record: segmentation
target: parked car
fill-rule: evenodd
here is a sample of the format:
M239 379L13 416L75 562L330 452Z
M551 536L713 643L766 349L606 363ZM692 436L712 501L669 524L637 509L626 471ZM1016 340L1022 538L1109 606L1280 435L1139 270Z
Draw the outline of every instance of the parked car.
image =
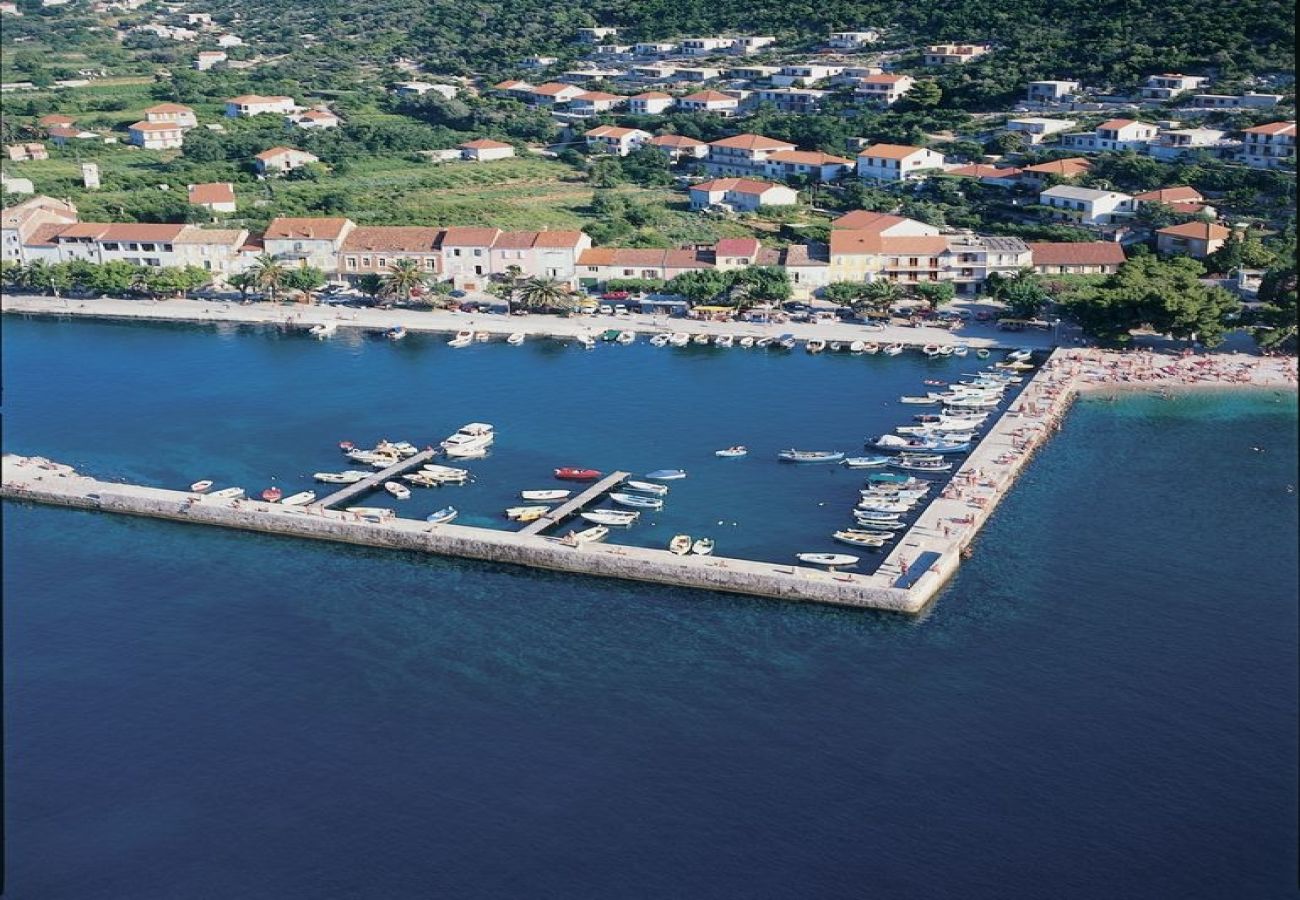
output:
M598 308L599 315L614 315L614 308L608 304L600 304Z
M454 298L461 298L466 296L466 292L462 290L452 290L448 295Z
M615 316L625 316L630 315L628 308L623 304L615 304L613 308Z

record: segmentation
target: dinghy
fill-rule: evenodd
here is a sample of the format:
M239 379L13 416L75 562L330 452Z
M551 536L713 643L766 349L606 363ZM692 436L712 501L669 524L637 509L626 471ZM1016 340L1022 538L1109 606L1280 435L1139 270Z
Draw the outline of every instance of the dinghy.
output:
M832 536L835 540L852 545L870 548L879 548L886 542L882 539L868 534L860 530L848 529L835 532Z
M745 456L748 452L746 447L738 445L721 450L715 451L715 456L722 458L736 458Z
M473 333L470 331L461 331L456 334L454 338L448 341L448 346L457 349L469 346L473 341Z
M599 542L605 539L609 532L608 527L597 525L579 532L571 532L559 540L573 546Z
M211 480L200 480L190 485L190 491L197 493L205 493L213 486L214 482Z
M550 507L542 505L529 505L506 508L505 513L508 518L514 520L525 520L536 519L550 511Z
M554 477L561 480L584 481L594 481L599 479L603 475L599 470L568 467L562 467L554 470Z
M804 463L817 463L838 462L844 459L845 453L838 451L804 451L792 449L778 452L778 459L785 462Z
M816 565L826 566L831 568L855 565L859 561L859 557L846 554L816 553L797 553L796 558L801 562Z
M685 478L687 474L685 470L675 469L662 469L646 473L645 477L658 480L677 480Z
M522 500L538 502L556 502L564 500L570 496L572 492L568 490L532 490L528 491L521 491L520 495Z
M384 483L384 489L398 500L406 500L410 498L412 492L406 486L394 481L390 481Z
M303 506L313 502L316 498L316 494L311 491L303 491L284 498L280 504L284 506Z
M695 540L691 547L692 554L697 555L711 555L715 545L713 540L708 538L702 538Z
M607 510L596 510L580 513L582 519L599 525L625 527L634 524L641 514L637 511Z
M680 534L675 536L669 541L668 549L673 553L677 555L684 555L688 553L692 545L692 540L690 536L685 534Z
M516 332L509 335L506 341L508 345L517 346L525 342L526 338L526 334L523 332Z
M619 492L609 494L609 499L616 504L629 507L655 510L662 509L664 501L655 497Z
M283 494L282 490L277 487L269 487L261 492L261 499L270 503L274 503L280 500Z
M433 524L440 524L450 522L456 518L458 514L458 510L451 506L447 506L430 514L426 517L426 521Z
M631 480L624 482L624 487L633 490L657 496L664 496L670 491L667 485Z
M239 487L231 487L214 492L208 496L213 499L228 500L235 500L243 498L245 494L244 490Z
M891 459L891 457L884 456L871 456L869 457L847 457L842 461L845 466L852 469L873 468L886 466Z

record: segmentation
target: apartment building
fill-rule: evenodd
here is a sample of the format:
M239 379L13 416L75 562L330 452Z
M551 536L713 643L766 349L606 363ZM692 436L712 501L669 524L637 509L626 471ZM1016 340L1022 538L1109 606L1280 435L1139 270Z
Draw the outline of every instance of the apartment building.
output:
M717 175L737 175L741 176L761 173L769 156L774 152L797 150L796 145L756 134L742 134L710 142L705 166L709 173Z

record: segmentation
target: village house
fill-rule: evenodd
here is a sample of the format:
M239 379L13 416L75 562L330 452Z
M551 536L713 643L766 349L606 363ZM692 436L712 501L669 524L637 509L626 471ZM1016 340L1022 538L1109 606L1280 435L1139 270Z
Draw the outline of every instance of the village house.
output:
M186 13L184 17L187 25L194 25L203 26L212 24L212 18L210 14L206 13Z
M697 57L715 55L730 49L733 43L733 39L718 37L707 37L705 38L687 38L679 42L679 52L685 56Z
M565 104L577 97L587 92L575 85L558 82L548 82L532 89L529 94L532 103L539 105L554 105Z
M261 114L270 114L285 115L295 110L296 105L292 97L280 96L264 96L249 94L225 100L225 115L232 118L239 117L249 117Z
M1154 158L1167 162L1172 162L1206 153L1215 156L1225 156L1230 151L1234 152L1240 150L1242 144L1225 140L1226 132L1218 129L1200 128L1178 128L1162 130L1146 149L1148 154Z
M446 229L442 241L444 273L462 290L475 290L481 288L492 273L490 256L491 250L501 233L499 229L494 228L457 226Z
M22 16L22 12L17 6L15 2L10 2L10 0L5 0L5 2L0 2L0 14L5 14L20 17Z
M947 255L941 258L941 264L946 264L946 271L941 273L941 279L952 283L959 294L968 295L975 294L991 274L1010 278L1031 265L1032 255L1029 247L1021 238L967 234L947 235Z
M1048 104L1061 103L1080 93L1082 89L1080 82L1065 80L1030 81L1026 88L1026 100L1031 103L1044 103Z
M520 62L521 68L533 70L539 70L548 68L558 63L558 57L534 55L526 58Z
M652 138L645 144L665 154L675 163L683 160L702 159L709 154L709 145L701 141L680 135L672 134L664 134Z
M243 45L243 40L237 36L230 34L224 34L216 37L216 43L218 47L225 48L237 47Z
M573 115L587 117L598 115L609 112L625 104L627 98L619 95L596 91L587 91L572 98L569 103L569 110Z
M831 84L837 86L844 86L857 87L862 80L874 75L884 74L883 68L877 65L858 65L844 67L841 71L830 79Z
M949 240L935 229L933 234L910 234L888 235L878 228L835 228L831 231L829 247L829 281L867 282L877 280L888 280L906 283L940 281Z
M601 44L594 47L591 52L591 56L604 59L611 57L631 57L633 48L632 45L609 44Z
M987 54L991 51L991 46L986 44L940 44L926 47L923 54L923 66L935 66L964 64Z
M854 164L852 160L819 152L789 150L770 153L764 164L764 171L769 177L787 179L797 176L820 182L831 181L853 170Z
M1156 125L1129 119L1111 119L1098 126L1091 132L1070 133L1063 135L1061 142L1063 147L1078 151L1091 152L1136 150L1140 151L1145 149L1148 143L1156 138L1159 131Z
M651 138L650 134L642 130L603 125L588 130L584 136L588 150L625 156L637 149Z
M393 93L399 97L423 96L427 93L435 93L446 99L454 99L459 91L454 85L413 81L395 83L392 87Z
M744 178L720 178L693 185L689 189L691 209L698 210L719 207L728 208L737 212L751 212L763 206L782 205L796 205L798 200L798 192L790 188L768 182Z
M41 117L37 121L37 125L45 129L63 126L71 126L75 124L75 118L61 114L49 114Z
M318 163L320 159L312 154L298 149L281 146L269 149L258 154L254 157L256 170L262 175L281 175L309 164Z
M572 287L576 285L579 256L592 245L590 237L580 230L543 230L541 231L501 232L491 246L489 258L490 273L499 276L517 275L517 277L554 279Z
M1069 185L1059 185L1040 192L1038 199L1039 204L1050 208L1050 215L1053 220L1093 226L1112 224L1130 218L1134 210L1134 197L1120 192L1086 188Z
M224 182L189 185L188 190L188 202L192 205L203 207L213 212L233 213L237 211L236 197L233 188L233 184Z
M798 149L794 144L754 134L740 134L709 143L706 168L713 175L746 175L762 173L768 157L771 153Z
M1248 165L1258 168L1266 168L1273 167L1286 159L1295 157L1296 122L1292 121L1270 123L1245 129L1240 159Z
M602 42L607 38L616 38L619 32L618 28L612 27L587 27L589 28L578 28L576 39L579 43L592 44L598 44Z
M194 68L199 71L206 71L210 70L219 63L227 62L229 58L225 52L221 51L200 51L197 55L194 64Z
M1178 73L1167 73L1148 77L1141 89L1140 94L1142 98L1163 101L1169 101L1179 94L1194 91L1209 82L1209 78L1185 75Z
M939 235L942 231L934 226L916 220L890 214L866 210L854 210L839 217L831 222L831 228L874 232L883 237L910 237Z
M1166 254L1181 254L1200 259L1204 258L1222 247L1231 235L1230 229L1217 224L1206 222L1190 222L1159 229L1156 234L1158 252Z
M26 195L35 193L34 183L28 178L12 177L6 172L0 170L0 194Z
M780 71L780 67L764 65L744 65L730 68L726 71L727 78L743 80L749 82L764 82L769 81L772 75Z
M68 145L72 141L76 140L89 141L99 141L104 140L98 133L84 129L74 125L69 126L60 125L47 128L47 134L53 144L60 147ZM115 137L112 142L117 142Z
M48 150L43 143L35 142L26 142L6 146L5 150L8 157L11 161L45 160L49 158Z
M9 262L28 263L31 259L24 248L43 227L48 235L78 220L77 208L69 202L41 195L36 195L12 206L0 210L0 259Z
M248 240L250 234L244 229L210 229L187 225L173 241L173 246L178 265L196 267L212 273L216 281L224 281L224 277L247 268L249 262L241 255L240 250Z
M682 81L699 83L711 81L720 78L722 74L722 69L707 67L683 67L675 70L674 77Z
M770 78L772 85L777 87L810 86L817 82L828 79L843 72L844 66L819 64L797 64L782 66L777 73L773 74Z
M759 103L771 104L780 112L804 114L815 112L830 93L829 91L804 88L771 88L757 91L754 96Z
M948 169L943 173L945 177L970 178L984 184L1007 188L1015 187L1021 183L1021 169L1014 167L1000 167L984 164L972 164L955 168Z
M531 101L535 86L528 82L515 79L508 79L493 85L492 90L497 93L523 100Z
M730 48L731 52L738 55L747 55L758 52L764 48L775 44L776 40L775 36L741 36L733 39Z
M641 42L633 45L633 54L638 57L649 58L671 55L676 52L678 48L677 44L672 42Z
M61 262L84 261L97 264L119 261L134 265L151 267L178 266L185 265L176 248L176 240L189 226L181 224L97 223L79 223L64 227L52 238Z
M716 91L707 90L688 95L679 99L677 105L679 109L685 112L710 112L726 117L735 115L738 110L740 101L737 97Z
M1135 208L1139 209L1146 204L1163 204L1171 208L1174 212L1185 215L1194 215L1207 214L1214 217L1218 214L1214 207L1208 205L1199 191L1190 186L1176 186L1149 191L1134 196Z
M170 123L141 121L128 126L128 143L147 150L160 150L181 148L183 144L184 130L180 125Z
M924 148L890 144L875 144L862 151L857 158L857 175L863 179L886 182L901 182L921 177L930 170L944 168L944 158L942 154Z
M489 139L477 139L457 145L462 157L466 161L489 161L515 157L515 148L510 144Z
M634 278L666 281L680 274L713 268L712 253L697 249L649 249L601 247L585 249L577 260L577 279L580 286L590 288L599 286L613 279L629 279Z
M270 222L262 236L263 250L277 259L330 272L337 271L339 253L346 238L357 226L349 219L342 217L277 217Z
M671 95L662 92L651 91L638 94L628 98L628 112L637 115L659 115L672 108L676 101Z
M1125 252L1119 243L1105 241L1087 242L1032 242L1028 244L1032 257L1032 270L1039 275L1083 275L1116 273L1125 260Z
M1285 95L1248 92L1240 96L1215 94L1196 94L1192 99L1193 108L1210 110L1217 109L1233 109L1242 108L1269 109L1280 103Z
M1022 117L1008 120L1004 126L1006 131L1022 135L1031 147L1040 144L1047 138L1054 134L1065 132L1077 126L1077 121L1071 120L1036 117Z
M1021 167L1020 179L1030 186L1043 186L1052 178L1066 181L1072 181L1088 173L1093 165L1085 158L1070 157L1033 165Z
M830 32L827 44L830 49L848 50L858 50L879 40L881 35L879 31L872 29L860 31L846 31Z
M339 248L337 271L347 282L354 283L363 275L387 275L392 265L401 259L413 260L422 271L432 278L441 272L441 243L445 229L420 226L354 226L344 237Z
M746 268L758 264L762 248L759 239L751 238L726 238L718 241L714 248L714 267L722 272Z
M679 70L675 66L663 64L634 65L627 74L630 79L649 84L665 83L676 79Z
M855 97L873 106L884 108L890 107L905 96L915 84L915 79L908 75L884 74L872 74L858 79L855 88Z
M309 130L335 128L340 126L342 120L328 109L321 107L298 113L291 114L285 117L286 127L296 127Z

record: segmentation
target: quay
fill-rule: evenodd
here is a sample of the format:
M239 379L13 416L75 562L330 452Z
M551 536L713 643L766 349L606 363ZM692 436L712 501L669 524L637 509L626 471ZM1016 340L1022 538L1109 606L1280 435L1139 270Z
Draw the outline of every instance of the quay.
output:
M616 471L585 490L577 496L522 528L518 533L522 535L537 535L548 528L580 512L587 506L602 498L615 487L623 482L631 474L624 471Z
M413 455L354 484L348 485L311 505L327 509L342 506L352 499L382 487L384 482L401 476L433 459L438 451L430 447Z

